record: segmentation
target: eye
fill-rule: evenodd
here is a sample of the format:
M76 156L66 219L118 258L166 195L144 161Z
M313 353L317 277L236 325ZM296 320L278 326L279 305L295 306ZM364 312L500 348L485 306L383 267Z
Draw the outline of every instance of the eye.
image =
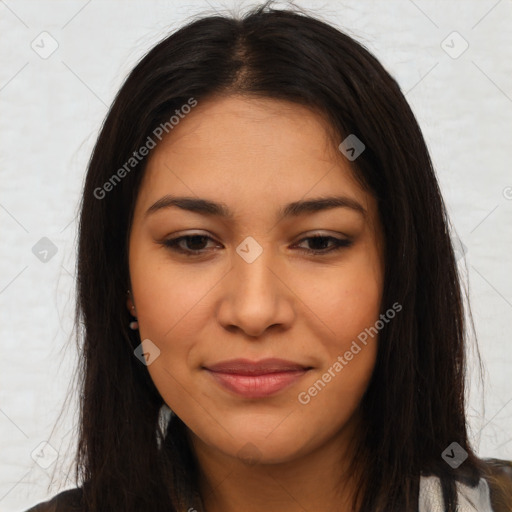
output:
M189 257L194 257L201 256L216 249L215 247L208 249L207 246L209 241L216 242L210 236L202 234L191 234L165 240L161 243L171 250ZM349 239L323 235L313 235L315 236L306 237L299 241L298 245L307 241L310 248L298 247L299 252L321 255L340 250L350 246L353 242Z
M309 254L324 254L340 250L343 248L348 247L352 244L352 240L348 239L344 239L331 236L321 235L314 235L316 236L306 237L299 242L309 241L308 244L313 246L313 248L303 248L299 249L299 250ZM330 242L332 244L329 249L328 245Z
M163 241L163 245L176 252L184 254L188 256L198 256L206 252L204 246L208 240L214 241L213 238L206 235L198 234L187 235ZM184 245L188 246L188 248L182 246Z

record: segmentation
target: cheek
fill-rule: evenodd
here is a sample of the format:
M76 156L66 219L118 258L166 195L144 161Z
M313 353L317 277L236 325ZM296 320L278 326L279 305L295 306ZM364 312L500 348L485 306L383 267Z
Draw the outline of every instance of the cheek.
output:
M368 327L374 325L379 316L382 293L382 272L377 259L373 257L371 253L364 253L364 248L361 252L355 253L336 269L330 268L324 268L297 280L295 289L307 307L304 311L305 315L312 322L316 321L316 329L321 328L324 335L322 339L325 347L331 352L340 351ZM309 328L314 329L313 322Z
M161 263L162 255L148 254L147 256L138 258L134 254L134 263L131 267L132 288L136 299L136 304L141 336L162 340L173 339L173 332L179 331L182 339L187 339L188 330L197 324L196 320L203 310L208 300L208 291L213 289L218 278L210 272L202 272L198 269L167 263Z
M338 415L338 421L345 421L356 408L366 389L374 369L378 346L378 333L374 328L379 318L382 292L382 269L370 250L361 254L354 253L353 257L335 272L315 273L315 285L307 287L312 282L303 281L302 293L309 298L305 301L317 318L316 325L312 314L310 330L318 332L321 325L322 335L317 338L316 353L321 353L323 364L309 378L302 389L298 400L306 409L318 411L330 410L333 417ZM322 428L320 419L317 428Z
M186 410L190 401L187 394L192 387L190 383L190 356L198 337L198 326L205 321L198 318L204 315L205 292L211 287L208 276L204 275L202 279L194 278L185 270L177 271L175 266L160 264L154 256L148 255L147 258L133 258L139 262L145 262L140 264L134 264L131 268L132 287L136 301L137 315L141 340L149 339L157 346L160 352L147 369L156 387L166 402L172 405L173 410Z
M194 388L193 381L195 375L190 372L197 362L197 352L201 347L197 341L208 337L201 334L204 327L211 325L212 311L210 292L214 292L215 286L219 284L226 271L219 267L215 270L207 271L191 264L181 265L167 261L163 251L145 250L135 248L130 257L130 268L132 289L136 300L137 317L139 324L139 332L141 340L149 339L159 348L159 355L147 368L155 385L168 404L171 404L179 410L185 409L190 402L187 398L187 393Z
M368 328L374 326L379 317L380 299L380 288L377 280L361 281L355 272L336 290L328 292L329 286L325 288L323 295L319 295L317 305L329 327L324 330L325 335L317 338L315 350L317 354L322 354L322 365L314 370L299 391L296 398L302 413L309 423L309 428L321 437L332 435L347 422L357 409L367 388L374 370L378 347L378 335L368 336Z

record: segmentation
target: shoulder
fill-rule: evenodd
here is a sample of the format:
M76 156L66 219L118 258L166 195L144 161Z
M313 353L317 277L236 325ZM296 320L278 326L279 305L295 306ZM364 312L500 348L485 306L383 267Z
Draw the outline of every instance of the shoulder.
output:
M476 480L467 469L458 470L456 484L459 509L467 511L472 510L491 512L512 512L512 461L497 459L485 459L479 458L480 478ZM443 501L444 503L441 476L431 475L421 475L419 489L419 511L425 511L444 510Z
M64 491L58 494L49 500L38 504L25 511L26 512L83 512L82 499L82 488L77 488Z
M512 461L505 460L492 458L487 458L483 460L485 464L491 473L512 482Z
M484 476L489 486L491 502L493 511L498 512L512 512L512 461L497 459L493 458L483 459L486 469L486 473Z

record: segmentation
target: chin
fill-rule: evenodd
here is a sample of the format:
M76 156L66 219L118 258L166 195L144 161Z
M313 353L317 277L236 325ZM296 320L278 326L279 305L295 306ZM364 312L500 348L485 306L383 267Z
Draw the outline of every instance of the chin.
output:
M240 440L238 444L242 447L233 453L231 446L229 455L235 457L248 465L265 464L280 464L290 462L301 455L301 444L294 439L283 442L272 442L267 439L263 440L259 439L251 440Z
M303 426L299 425L279 425L282 418L277 421L273 421L273 427L269 429L267 424L259 425L255 422L249 425L240 426L236 429L226 423L226 428L231 435L227 437L223 435L219 438L212 438L211 434L206 438L201 436L204 442L214 447L227 456L236 458L250 465L261 464L274 464L285 463L293 460L307 451L310 444L305 437Z

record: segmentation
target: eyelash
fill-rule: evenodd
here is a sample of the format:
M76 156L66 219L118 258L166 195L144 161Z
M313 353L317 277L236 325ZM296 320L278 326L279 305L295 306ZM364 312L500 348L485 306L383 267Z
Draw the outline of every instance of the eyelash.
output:
M318 235L302 238L298 243L308 240L328 240L333 242L334 246L329 249L318 250L299 248L299 252L300 252L312 255L325 255L351 246L353 242L348 239L340 239L332 236ZM204 255L205 250L187 250L180 247L179 246L180 241L185 240L189 240L192 238L198 238L211 240L215 240L207 235L194 234L196 235L187 235L165 240L161 243L167 248L175 252L180 253L188 257L196 257Z

